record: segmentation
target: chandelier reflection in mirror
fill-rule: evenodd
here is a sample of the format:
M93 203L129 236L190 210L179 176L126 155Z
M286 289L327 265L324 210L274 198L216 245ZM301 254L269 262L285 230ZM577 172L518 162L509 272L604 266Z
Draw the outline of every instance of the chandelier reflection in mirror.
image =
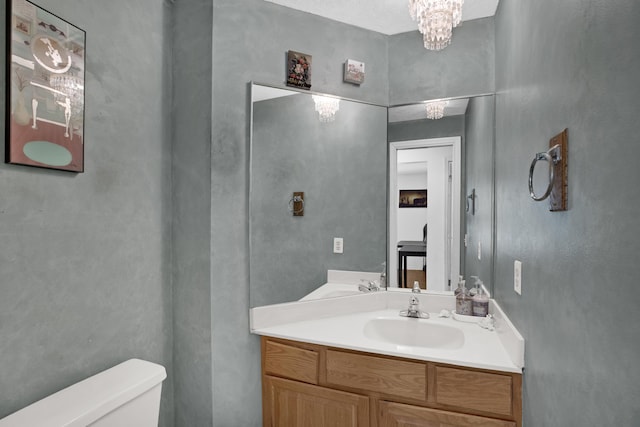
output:
M78 125L83 120L84 90L84 84L83 79L77 76L65 74L51 74L49 82L52 89L53 89L55 102L64 110L66 125L65 137L70 137L70 127L74 124Z
M448 104L448 101L433 101L426 104L426 114L428 119L436 120L444 117L444 112L445 108Z
M312 95L313 100L315 104L315 109L319 114L319 119L321 123L334 122L336 113L339 109L339 99L335 98L317 95Z
M438 51L447 47L451 42L453 28L455 28L461 21L463 0L409 0L409 9L412 19L418 22L418 28L423 37L424 45L425 49Z

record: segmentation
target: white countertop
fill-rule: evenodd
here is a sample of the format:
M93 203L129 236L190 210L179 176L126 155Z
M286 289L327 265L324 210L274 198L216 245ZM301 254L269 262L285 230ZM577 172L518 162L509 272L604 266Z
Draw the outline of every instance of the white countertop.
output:
M396 289L356 295L303 301L259 307L250 310L251 332L255 334L379 354L492 370L521 373L524 366L524 340L505 315L495 301L491 300L490 309L496 320L496 331L489 331L474 323L461 322L452 318L438 318L441 309L451 310L455 309L455 298L450 294L423 292L418 295L421 310L431 313L429 319L406 319L412 322L428 322L456 327L464 334L464 345L457 349L449 349L399 345L368 338L363 333L365 323L373 318L398 316L399 310L407 308L410 291Z

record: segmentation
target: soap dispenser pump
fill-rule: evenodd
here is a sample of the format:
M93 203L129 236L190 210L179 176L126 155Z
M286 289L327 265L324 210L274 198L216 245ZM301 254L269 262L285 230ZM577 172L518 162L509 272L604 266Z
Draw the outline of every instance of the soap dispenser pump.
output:
M474 285L469 291L469 296L472 298L476 295L478 291L477 286L480 281L479 277L477 276L470 276L472 280L473 278L474 280Z
M380 275L380 285L379 285L381 289L387 289L387 285L386 268L386 262L384 262L380 265L382 265L382 271Z
M468 295L468 291L464 286L464 280L462 275L459 275L458 287L454 290L454 294L456 297L462 292L467 292Z
M473 316L486 317L489 312L489 298L485 293L482 287L483 282L479 279L477 279L476 284L476 293L472 300L472 312Z
M456 314L460 315L471 316L472 314L472 300L469 296L468 291L465 286L465 281L461 279L459 288L455 290L461 289L456 295Z

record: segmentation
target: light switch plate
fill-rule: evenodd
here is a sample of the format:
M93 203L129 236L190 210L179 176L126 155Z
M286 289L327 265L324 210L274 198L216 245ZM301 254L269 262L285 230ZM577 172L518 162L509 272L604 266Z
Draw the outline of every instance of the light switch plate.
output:
M515 259L514 264L514 291L520 295L521 295L522 289L522 265L521 261Z

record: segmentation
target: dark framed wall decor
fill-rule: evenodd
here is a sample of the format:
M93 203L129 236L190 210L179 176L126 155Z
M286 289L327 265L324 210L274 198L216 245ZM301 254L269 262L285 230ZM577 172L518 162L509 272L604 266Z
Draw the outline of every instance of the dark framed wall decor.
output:
M419 189L417 190L399 190L399 208L427 208L427 189Z
M311 86L311 75L312 55L293 51L287 51L287 72L286 85L289 86L303 89L310 90Z
M77 172L84 172L84 129L85 31L26 0L7 0L7 33L6 124L5 159L6 163Z

